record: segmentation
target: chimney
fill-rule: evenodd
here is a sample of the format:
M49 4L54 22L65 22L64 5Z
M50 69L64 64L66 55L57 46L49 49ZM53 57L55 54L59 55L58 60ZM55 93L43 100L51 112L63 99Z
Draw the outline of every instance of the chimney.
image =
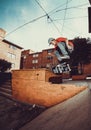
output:
M5 37L6 33L6 31L1 28L0 29L0 38L1 42Z

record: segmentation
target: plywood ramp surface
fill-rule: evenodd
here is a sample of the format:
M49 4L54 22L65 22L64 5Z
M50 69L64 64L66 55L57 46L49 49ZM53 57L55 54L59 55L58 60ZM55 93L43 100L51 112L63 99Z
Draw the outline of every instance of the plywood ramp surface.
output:
M35 79L35 80L29 77L29 73L28 71L28 75L25 71L26 75L26 76L23 74L21 74L25 72L23 71L19 72L19 73L14 71L12 81L12 83L13 97L20 101L27 103L40 105L43 106L49 107L64 101L65 100L66 100L71 97L84 90L85 89L87 88L82 86L78 87L74 85L60 84L51 84L50 82L46 82L43 78L43 80L39 80ZM16 73L18 73L17 76L16 75L15 77ZM31 76L33 75L32 73ZM20 76L21 75L23 76Z
M17 99L23 102L32 103L32 104L36 104L48 107L59 103L75 95L81 91L85 89L85 87L77 87L74 85L64 85L66 84L62 85L54 84L46 83L42 81L38 82L39 81L27 81L21 80L21 82L16 81L18 80L13 80L13 96Z

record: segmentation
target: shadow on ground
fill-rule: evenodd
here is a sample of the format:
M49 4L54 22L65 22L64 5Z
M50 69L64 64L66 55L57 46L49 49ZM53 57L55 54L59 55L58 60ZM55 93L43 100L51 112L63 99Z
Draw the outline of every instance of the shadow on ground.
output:
M17 130L25 124L31 121L32 120L41 113L46 109L41 107L36 106L34 107L31 105L26 105L18 103L15 102L1 95L0 96L0 130Z

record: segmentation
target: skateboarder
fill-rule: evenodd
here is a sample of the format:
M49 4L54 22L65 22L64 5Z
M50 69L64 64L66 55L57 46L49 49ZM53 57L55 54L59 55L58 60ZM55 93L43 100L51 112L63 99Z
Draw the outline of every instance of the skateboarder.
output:
M74 47L72 42L69 42L67 38L61 37L56 39L52 38L49 38L48 41L49 45L53 45L54 47L54 53L56 56L60 64L56 66L54 70L56 74L57 73L61 73L66 70L69 71L70 71L70 68L68 64L67 63L67 62L70 58L70 53L73 51Z

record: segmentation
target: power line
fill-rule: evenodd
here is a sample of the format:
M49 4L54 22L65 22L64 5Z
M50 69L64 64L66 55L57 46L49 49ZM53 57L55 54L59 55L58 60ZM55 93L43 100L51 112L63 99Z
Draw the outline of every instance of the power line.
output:
M53 24L55 28L56 28L59 33L60 34L61 34L59 29L50 17L49 18Z
M67 20L65 17L66 15L66 11L69 9L76 8L83 9L78 7L81 7L89 4L87 4L87 3L76 6L72 7L68 7L67 9L67 6L68 2L66 2L66 8L58 10L56 10L53 14L58 12L61 11L65 10L64 20L63 18L62 20L64 21ZM62 31L63 31L64 26L64 22L63 22ZM74 18L70 18L68 19L73 19ZM55 21L57 20L52 20ZM51 13L51 15L52 15L52 14Z
M68 10L69 9L81 7L89 4L86 3L84 4L71 7L65 8L58 10L54 11L57 12L62 11L67 9Z
M58 6L54 9L49 12L48 14L51 14L52 13L57 9L67 4L65 3L63 4L62 4ZM73 0L69 0L68 3L69 3Z
M7 33L6 37L12 33L16 31L21 28L30 23L32 23L46 16L47 15L43 15L41 16L36 18L28 22L27 22L20 26L11 31L12 32Z
M37 0L35 0L37 3L45 13L45 15L42 15L43 16L38 17L28 22L27 22L22 25L14 29L14 30L11 31L11 32L7 33L6 37L19 29L27 25L27 24L32 23L42 18L47 16L48 19L50 19L50 20L53 24L59 33L60 33L60 31L59 28L55 25L54 21L57 21L52 19L49 15L50 13L52 13L52 12L61 6L61 7L66 4L65 2L64 4L57 7L53 10L48 13L45 10L40 4ZM66 10L66 9L57 10L55 13L63 10ZM84 6L84 5L87 5L87 3L82 5L79 5L79 6ZM71 2L72 0L69 1L67 2ZM74 8L74 7L70 7L70 8ZM69 9L68 7L67 9ZM77 6L78 7L78 6ZM71 18L70 19L71 19Z
M59 34L60 32L60 30L59 29L53 21L51 17L50 17L46 11L42 6L37 0L34 1L40 6L40 7L44 12L46 15L49 20L50 18L50 22L51 21L58 32Z
M73 28L68 27L70 26L65 25L65 27L63 28L65 28L71 32L74 33L81 35L82 33L77 32L74 30L73 29ZM68 33L67 32L67 34L68 34Z
M50 14L50 12L47 14L52 15L55 13L57 13L63 11L67 9L67 10L72 9L79 8L77 9L82 9L83 10L85 8L80 8L78 7L82 7L89 4L86 3L84 4L83 4L71 7L65 8L58 10L57 10L54 12L53 13L51 12L53 14Z
M76 19L85 18L89 16L79 16L81 17L77 17L65 18L65 20ZM64 20L62 19L53 19L53 21Z
M47 16L48 15L46 11L42 6L37 0L34 1L40 6L40 7L44 12Z
M19 29L30 23L32 23L46 16L48 17L46 18L49 18L59 33L60 33L59 29L57 27L54 23L53 21L44 9L39 3L35 0L40 6L45 13L45 15L43 15L32 20L28 22L27 22L20 26L11 31L12 32L7 33L6 37Z

